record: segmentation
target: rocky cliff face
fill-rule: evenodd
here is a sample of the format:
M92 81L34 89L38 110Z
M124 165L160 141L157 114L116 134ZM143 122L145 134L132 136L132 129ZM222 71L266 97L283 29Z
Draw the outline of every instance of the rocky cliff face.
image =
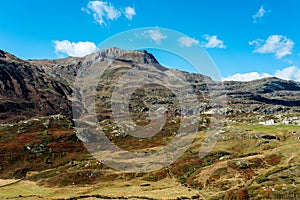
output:
M30 63L17 58L10 54L0 50L0 122L13 122L40 115L47 115L60 113L71 117L70 106L70 102L71 88L60 80L49 75L41 68Z
M82 58L70 57L62 59L52 60L46 60L48 59L40 60L29 60L28 62L41 68L45 70L45 72L51 75L68 82L71 86L74 83L77 73L82 67L83 63L91 63L96 61L104 63L110 59L114 59L122 63L129 63L152 64L158 64L158 62L153 55L148 53L145 51L125 51L114 47L112 48L106 49L87 56Z
M282 80L277 78L272 77L248 82L224 82L227 94L228 100L229 105L231 109L238 109L243 112L259 112L267 114L272 114L280 112L292 111L296 112L300 112L300 82Z

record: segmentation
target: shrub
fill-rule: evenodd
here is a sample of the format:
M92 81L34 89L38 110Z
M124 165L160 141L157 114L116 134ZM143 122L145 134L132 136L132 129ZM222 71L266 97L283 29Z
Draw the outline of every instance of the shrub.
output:
M237 200L249 200L250 199L249 194L247 188L242 188L238 190L237 195Z
M235 194L233 190L228 190L225 195L224 200L235 200L236 198L235 199Z

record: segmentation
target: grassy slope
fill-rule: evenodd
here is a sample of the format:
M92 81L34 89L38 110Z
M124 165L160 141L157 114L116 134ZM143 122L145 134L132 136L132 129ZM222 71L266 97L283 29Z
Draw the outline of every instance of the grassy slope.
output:
M300 155L298 135L300 134L300 127L293 125L262 126L242 123L229 124L213 149L205 158L199 160L198 153L206 132L199 132L194 142L188 151L178 160L167 168L147 174L134 174L117 172L106 167L97 165L97 162L84 151L78 151L80 143L73 139L74 131L68 125L67 121L53 120L47 129L48 133L44 132L46 128L37 123L32 124L30 128L31 132L19 124L11 127L2 127L0 131L2 160L7 158L8 153L12 154L9 159L1 163L1 177L11 176L16 169L29 168L25 178L20 182L6 186L0 187L0 198L24 196L23 199L46 198L64 198L84 196L96 196L104 198L113 197L133 197L163 199L175 199L179 197L193 197L200 196L206 199L234 199L248 193L251 199L261 199L265 198L280 199L295 199L299 198L300 168ZM28 143L39 143L50 136L47 146L52 150L47 149L41 156L31 152L21 154ZM274 136L277 139L263 139L265 135ZM16 143L9 143L13 137L17 138ZM14 161L14 153L21 157ZM3 168L10 161L10 168ZM145 186L140 186L146 183L151 185ZM32 156L36 159L30 161ZM49 156L48 162L44 160ZM91 178L91 172L95 173Z

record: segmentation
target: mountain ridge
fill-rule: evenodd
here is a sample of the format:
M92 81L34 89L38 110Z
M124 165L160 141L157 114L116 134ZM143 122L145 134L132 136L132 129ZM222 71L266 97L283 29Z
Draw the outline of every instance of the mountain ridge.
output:
M75 61L79 61L78 62L82 61L88 56L96 54L100 54L105 51L108 50L126 51L131 52L140 52L148 55L154 60L153 64L154 63L160 64L159 63L153 55L145 50L123 50L117 47L113 47L102 50L100 50L96 52L82 57L78 57L70 56L64 58L46 59L48 58L34 59L23 59L19 58L13 54L10 53L6 51L0 49L0 57L1 57L6 54L15 59L22 61L28 62L33 64L37 64L37 65L41 63L46 64L46 68L48 63L51 67L53 65L57 65L62 63L69 64L68 61L71 63ZM268 77L260 78L248 81L247 81L225 80L221 82L226 83L254 83L258 81L267 80L278 80L298 83L300 81L294 80L288 80L279 78L275 76L270 76L272 77ZM197 73L190 73L192 72L182 71L192 74L199 74ZM174 69L172 68L166 68L169 69ZM113 56L110 57L113 58ZM111 54L114 55L116 54Z
M299 112L300 98L300 83L295 81L290 81L284 80L274 77L265 78L248 82L226 81L222 82L223 86L204 75L185 72L179 70L166 68L159 64L153 55L145 51L122 50L118 48L114 47L102 50L82 58L72 57L50 60L45 59L39 60L22 60L13 55L0 49L1 81L1 98L0 106L3 110L0 114L0 121L4 122L31 117L37 114L45 115L62 113L72 118L71 109L72 103L71 94L78 71L82 68L84 63L99 61L104 64L109 59L113 58L113 61L107 69L108 74L114 74L120 76L127 71L136 67L140 68L146 72L152 74L154 78L158 74L164 74L167 72L171 72L181 76L190 83L201 100L204 97L199 94L209 95L207 84L211 84L211 88L227 96L228 106L230 110L236 110L233 112L248 112L275 113L289 110ZM112 87L116 79L107 77L103 87ZM47 108L42 108L42 104ZM210 108L207 104L206 109ZM6 100L9 96L10 100Z

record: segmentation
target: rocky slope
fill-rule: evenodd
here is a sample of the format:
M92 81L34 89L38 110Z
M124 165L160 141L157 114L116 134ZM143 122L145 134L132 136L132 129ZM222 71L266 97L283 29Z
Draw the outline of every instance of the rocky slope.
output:
M33 60L23 61L10 54L3 51L0 52L0 74L1 78L0 87L1 100L0 105L1 110L0 117L1 122L13 121L19 119L24 119L37 115L45 115L62 113L71 117L71 104L70 97L77 73L85 68L89 69L89 64L96 62L100 63L103 67L107 68L103 74L97 89L106 88L97 94L104 98L98 100L100 105L108 105L109 98L109 94L108 90L112 90L119 78L130 70L134 69L138 69L148 74L149 77L157 78L160 75L167 75L171 73L181 77L190 83L203 107L207 110L213 107L209 102L209 94L214 90L222 95L227 94L228 114L247 112L268 113L275 113L288 111L299 112L300 100L300 83L292 81L287 81L274 78L268 78L247 82L235 82L229 81L222 84L214 82L208 77L198 74L193 74L172 69L168 69L160 65L154 56L145 51L126 51L116 48L109 48L85 57L81 58L68 57L68 58L54 60ZM172 94L166 91L167 96L160 100L166 103L173 100Z
M71 117L70 106L70 102L71 88L60 80L47 74L43 69L23 60L19 59L12 55L3 51L0 51L0 122L13 122L26 119L35 116L56 114L60 113Z
M154 57L154 56L150 54L145 51L125 51L114 47L112 48L106 49L85 57L79 58L74 57L70 57L62 59L50 60L45 59L43 60L29 60L28 62L39 67L44 69L47 73L57 77L65 80L72 85L75 80L78 70L82 68L83 63L93 62L97 60L104 63L109 59L115 59L121 62L126 63L130 62L130 63L151 64L149 63L158 64L158 61Z
M226 89L228 100L229 105L231 109L237 109L243 112L256 112L268 114L290 111L296 112L300 112L300 82L282 80L274 77L251 81L249 82L234 82L230 81L224 83Z
M200 101L203 101L212 91L207 90L214 90L221 95L226 94L228 107L228 114L245 112L270 113L274 113L290 111L299 112L300 100L300 83L298 82L282 80L277 78L267 78L246 82L227 81L222 84L214 82L208 77L198 74L189 73L165 68L158 63L154 56L144 51L126 51L116 48L111 48L96 53L91 56L80 58L70 58L55 60L32 60L31 63L40 67L53 76L64 79L72 86L74 82L76 73L81 69L83 63L93 62L97 59L104 63L108 59L114 59L114 61L106 71L107 72L112 69L111 73L105 73L112 77L113 73L121 75L127 71L139 67L155 77L155 73L163 73L165 74L169 72L181 77L190 83L194 89L194 91L198 96ZM107 87L112 87L117 81L116 75L114 78L106 77L105 83ZM155 69L151 71L149 66L155 66ZM207 104L206 109L211 108Z

